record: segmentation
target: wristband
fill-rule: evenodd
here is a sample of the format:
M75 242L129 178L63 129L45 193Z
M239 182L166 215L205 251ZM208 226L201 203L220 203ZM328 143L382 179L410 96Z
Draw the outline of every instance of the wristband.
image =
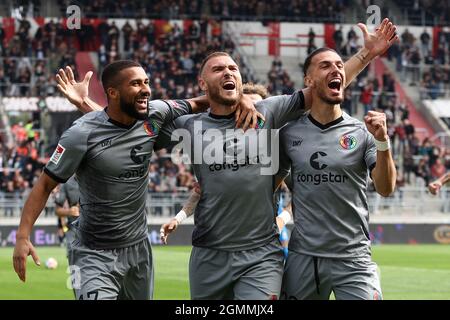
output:
M176 221L177 219L178 224L181 224L183 220L185 220L187 217L186 211L182 210L175 216Z
M379 141L375 139L374 140L376 147L377 150L380 151L386 151L390 149L391 147L390 143L390 139L389 138L385 141Z
M281 218L285 225L291 220L291 215L287 210L283 210L281 214L278 215L279 218Z

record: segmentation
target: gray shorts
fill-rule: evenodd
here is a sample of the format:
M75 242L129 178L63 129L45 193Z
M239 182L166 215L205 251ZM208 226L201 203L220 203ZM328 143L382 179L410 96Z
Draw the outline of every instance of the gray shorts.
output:
M142 241L129 247L108 250L94 249L89 248L82 244L76 238L71 244L69 250L69 262L71 266L71 281L75 291L76 299L83 300L104 300L127 299L150 300L153 296L153 271L154 273L151 245L149 239L147 238Z
M382 300L382 295L381 288L376 263L372 262L370 256L347 259L325 258L300 254L296 252L290 251L285 266L283 279L281 299L312 300L328 300L332 291L337 300Z
M242 251L224 251L199 247L193 247L190 258L189 269L191 299L200 299L229 300L233 299L240 300L259 300L278 299L281 287L283 268L283 255L282 248L277 238L270 243L261 247L254 249Z

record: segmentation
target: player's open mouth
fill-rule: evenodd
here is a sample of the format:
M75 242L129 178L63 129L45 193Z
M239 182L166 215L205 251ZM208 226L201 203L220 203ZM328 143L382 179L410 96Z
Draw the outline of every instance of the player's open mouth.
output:
M339 93L341 88L342 82L343 81L339 78L333 78L328 82L328 86L331 90L331 91L335 93Z
M139 107L143 108L147 108L148 100L147 98L143 98L139 99L136 99L136 103Z
M235 90L236 86L234 82L232 81L227 81L223 83L222 88L228 91L232 91Z

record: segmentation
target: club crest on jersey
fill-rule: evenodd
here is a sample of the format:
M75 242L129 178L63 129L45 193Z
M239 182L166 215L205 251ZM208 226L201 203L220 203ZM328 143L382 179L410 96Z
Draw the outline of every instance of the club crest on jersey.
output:
M52 162L56 165L58 164L60 160L66 149L62 146L63 145L58 144L55 150L50 159L50 162Z
M259 118L258 117L257 122L255 126L255 129L262 129L265 123L265 121L263 119Z
M143 126L148 135L151 136L157 135L158 133L159 127L158 129L157 123L153 120L149 119L144 121Z
M340 139L340 145L346 150L351 150L355 148L357 144L357 141L355 137L351 135L343 135Z

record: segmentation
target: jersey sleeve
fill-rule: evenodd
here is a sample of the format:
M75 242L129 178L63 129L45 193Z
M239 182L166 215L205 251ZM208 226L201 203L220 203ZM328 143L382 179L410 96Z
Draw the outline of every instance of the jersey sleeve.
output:
M302 90L297 90L294 94L290 95L283 95L271 97L257 103L265 107L267 111L273 113L274 123L274 129L278 129L285 125L288 122L297 119L304 114L305 110L305 99Z
M192 113L192 108L190 104L187 100L151 100L149 106L149 112L148 117L158 122L159 122L159 126L172 121L181 116Z
M56 148L49 161L45 167L44 172L57 182L64 183L74 174L82 161L87 151L87 146L88 132L84 131L81 125L74 124L71 128L64 132Z
M163 148L168 148L175 145L180 141L181 137L178 130L183 130L185 126L186 121L191 117L189 116L183 116L179 117L173 121L168 122L164 123L158 135L158 137L154 146L154 150L159 150Z
M377 151L376 148L373 135L371 134L366 130L365 129L366 139L366 148L364 156L364 158L366 165L370 172L372 171L376 164Z

